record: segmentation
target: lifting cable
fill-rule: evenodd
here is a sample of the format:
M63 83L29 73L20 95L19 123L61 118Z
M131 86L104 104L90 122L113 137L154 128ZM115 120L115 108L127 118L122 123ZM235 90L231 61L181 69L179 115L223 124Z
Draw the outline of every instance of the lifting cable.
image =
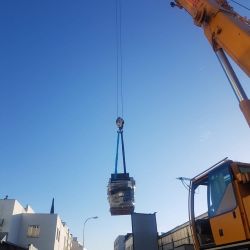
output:
M117 138L117 145L116 149L115 166L115 175L117 175L118 171L118 160L119 146L120 136L121 138L122 151L123 163L123 170L125 175L126 173L126 167L125 154L125 150L123 136L123 130L124 120L120 117L118 117L116 121L117 127L118 125Z
M124 173L126 174L126 168L125 151L123 135L123 131L124 121L122 117L123 117L123 63L122 42L122 6L121 1L123 0L116 0L116 110L116 116L117 114L116 124L118 128L117 133L116 155L115 160L115 175L117 175L118 171L118 162L119 148L120 138L121 140L122 151L123 169Z
M121 0L116 0L116 89L117 87L116 100L117 111L116 114L118 118L120 114L122 118L123 116L123 62L122 43L122 9Z
M246 6L234 0L228 0L236 4L249 11L250 11L250 8L249 8Z

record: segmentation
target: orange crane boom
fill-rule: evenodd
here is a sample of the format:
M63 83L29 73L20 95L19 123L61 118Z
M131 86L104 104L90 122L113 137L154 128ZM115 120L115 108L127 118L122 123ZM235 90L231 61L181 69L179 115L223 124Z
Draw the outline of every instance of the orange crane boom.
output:
M250 20L241 16L236 12L233 9L226 0L173 0L176 2L171 2L172 7L176 6L180 8L184 8L192 17L196 25L203 28L205 35L213 48L230 83L239 102L241 110L250 128L250 102L228 60L224 52L231 57L246 74L250 77Z
M235 12L229 5L227 1L203 0L175 0L177 6L185 9L192 17L196 25L202 27L207 38L214 49L216 51L221 48L233 59L246 74L250 77L250 23L247 19L242 17Z

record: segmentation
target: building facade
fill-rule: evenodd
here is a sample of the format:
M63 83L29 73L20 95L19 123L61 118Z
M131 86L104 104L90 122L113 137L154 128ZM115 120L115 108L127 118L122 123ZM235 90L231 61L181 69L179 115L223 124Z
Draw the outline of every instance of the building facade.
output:
M72 250L73 245L73 238L66 224L60 218L58 214L50 213L35 213L29 205L25 209L17 200L11 199L0 200L0 234L5 235L6 241L23 247L27 247L32 244L39 250Z
M128 234L127 234L125 238L125 250L133 250L133 237L132 233Z
M189 226L189 222L187 222L163 234L158 237L158 244L159 250L176 250L174 249L183 250L192 250L194 249L190 225Z
M120 235L115 239L114 246L114 250L125 250L125 237L124 235Z
M194 248L191 230L189 222L187 222L180 225L165 233L163 233L157 237L158 243L158 250L194 250ZM132 250L134 249L139 250L142 248L134 246L134 233L130 233L125 236L124 240L125 250ZM148 236L143 232L145 231L140 229L139 231L141 235L140 234L141 239L144 239ZM117 250L116 245L116 241L114 245L114 250ZM206 214L202 214L200 217L201 218L207 215ZM117 242L118 238L118 236L116 240Z
M77 237L73 237L72 244L72 249L70 250L83 250L83 246L78 242Z

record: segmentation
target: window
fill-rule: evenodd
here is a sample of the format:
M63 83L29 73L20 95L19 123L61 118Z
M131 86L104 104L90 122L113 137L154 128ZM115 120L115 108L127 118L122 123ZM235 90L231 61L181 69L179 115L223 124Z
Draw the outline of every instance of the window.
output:
M60 231L57 227L56 238L58 242L60 239Z
M28 226L27 235L29 237L39 237L40 233L40 226L38 225L30 225Z
M207 182L207 178L200 183L199 184L195 190L194 197L194 213L195 217L197 217L203 214L207 214L208 210L208 206L207 193L208 189Z
M209 215L211 216L215 216L229 211L235 208L236 206L236 202L233 190L232 182L232 178L228 168L223 168L225 169L221 169L218 171L212 172L209 177L208 192L209 200L208 198L209 206Z

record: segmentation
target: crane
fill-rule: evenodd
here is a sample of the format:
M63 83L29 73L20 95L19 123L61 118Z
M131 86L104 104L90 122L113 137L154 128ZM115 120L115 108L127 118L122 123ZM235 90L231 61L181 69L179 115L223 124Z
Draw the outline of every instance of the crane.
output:
M235 162L226 158L204 171L190 180L189 191L189 215L194 245L196 250L205 249L250 249L250 163ZM250 20L241 16L228 4L227 0L174 0L171 4L172 8L176 6L187 11L193 19L195 24L203 29L205 35L213 49L230 83L239 102L240 108L250 128L250 102L233 69L227 57L227 54L250 78ZM206 193L207 212L201 217L196 212L195 208L200 201L196 196L197 190L202 187Z
M205 35L212 47L229 81L239 102L240 108L250 128L250 101L247 96L230 63L226 55L226 54L233 59L244 72L250 77L250 20L241 16L236 12L233 9L226 0L174 0L171 4L172 7L176 6L182 9L183 7L191 16L195 24L203 29Z

